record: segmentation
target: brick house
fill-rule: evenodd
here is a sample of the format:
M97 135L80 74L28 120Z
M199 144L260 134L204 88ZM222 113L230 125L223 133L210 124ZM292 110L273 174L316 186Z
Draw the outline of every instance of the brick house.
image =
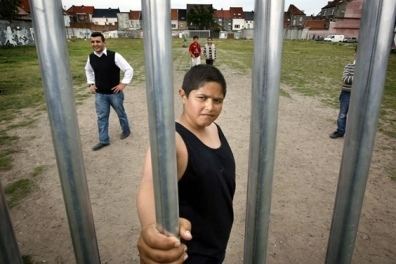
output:
M239 31L245 28L245 21L243 9L242 7L230 7L230 12L232 20L232 30L235 31Z
M249 11L251 12L244 12L245 24L245 29L253 29L254 27L254 11Z
M288 9L284 14L284 28L293 29L302 29L304 26L305 17L306 17L305 13L296 7L296 6L292 4L290 5L289 5Z
M92 20L92 16L94 11L94 7L92 6L87 6L81 5L83 6L77 6L73 5L68 9L66 10L66 14L69 16L70 20L70 27L73 28L90 28L90 25Z
M334 16L333 21L330 22L329 31L333 34L339 34L344 35L347 37L354 37L358 38L360 29L360 23L362 12L363 0L347 0L343 1L339 0L338 2L339 4Z
M306 18L304 23L304 27L308 32L307 38L310 39L317 40L321 40L326 36L328 35L329 23L330 23L328 19L320 17L315 17L311 16Z
M222 10L215 10L213 16L216 24L217 23L220 27L221 29L227 31L231 31L232 29L232 16L230 12L230 10L226 10L220 9Z
M171 29L173 30L177 30L178 28L179 23L178 22L178 9L171 9Z
M142 12L138 10L136 11L130 10L129 14L129 18L130 26L129 28L133 30L138 30L142 29Z

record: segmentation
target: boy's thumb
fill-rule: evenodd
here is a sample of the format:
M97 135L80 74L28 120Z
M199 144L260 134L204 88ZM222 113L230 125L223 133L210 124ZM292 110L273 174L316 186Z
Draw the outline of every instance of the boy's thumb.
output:
M191 230L191 224L188 220L184 218L180 218L179 222L179 226L180 230L179 230L181 238L184 240L190 240L192 239Z

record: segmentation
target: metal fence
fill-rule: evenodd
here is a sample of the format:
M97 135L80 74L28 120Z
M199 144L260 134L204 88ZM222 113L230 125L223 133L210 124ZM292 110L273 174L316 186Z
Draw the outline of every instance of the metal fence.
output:
M329 264L351 263L375 136L389 53L392 39L396 7L396 0L365 0L364 4L360 38L348 125L348 131L345 141L331 229L325 262ZM59 173L77 263L100 263L100 259L89 198L73 96L61 1L30 0L46 100ZM255 0L254 62L252 72L252 109L251 113L248 194L247 201L244 263L266 263L276 134L281 62L283 15L283 1L273 0ZM144 26L146 72L150 135L154 175L157 222L167 231L176 234L178 215L174 131L171 47L170 13L162 11L171 9L169 0L142 1L144 17L148 18ZM0 196L0 263L22 263L2 190Z

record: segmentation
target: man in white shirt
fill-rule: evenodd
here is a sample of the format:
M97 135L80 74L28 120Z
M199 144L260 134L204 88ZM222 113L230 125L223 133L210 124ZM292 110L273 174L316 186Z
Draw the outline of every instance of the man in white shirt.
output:
M104 36L99 32L93 32L91 35L91 45L94 51L89 56L85 68L88 87L89 91L95 94L95 105L96 109L99 134L99 143L95 145L92 149L94 151L98 150L110 144L110 139L108 133L108 123L110 111L110 106L114 109L118 116L122 132L119 139L126 139L131 133L127 116L123 105L124 97L123 89L131 82L133 75L133 69L125 59L118 53L107 49ZM123 80L120 80L120 71L124 72Z

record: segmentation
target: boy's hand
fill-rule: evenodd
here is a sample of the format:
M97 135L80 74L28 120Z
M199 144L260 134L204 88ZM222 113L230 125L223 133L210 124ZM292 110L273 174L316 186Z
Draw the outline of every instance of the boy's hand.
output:
M146 226L146 227L142 229L137 245L140 254L140 258L141 264L167 263L182 264L187 257L186 250L187 249L185 245L181 243L179 239L173 236L167 236L159 232L153 223L153 225ZM179 229L180 237L184 240L191 240L192 238L190 230L191 230L191 225L189 221L180 217L179 225Z

